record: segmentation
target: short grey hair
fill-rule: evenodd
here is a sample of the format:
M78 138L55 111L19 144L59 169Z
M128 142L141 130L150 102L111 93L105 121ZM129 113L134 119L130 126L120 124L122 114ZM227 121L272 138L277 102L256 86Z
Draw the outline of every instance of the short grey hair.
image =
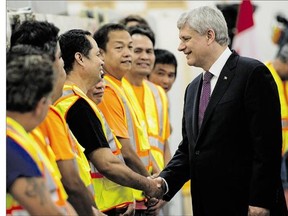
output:
M183 13L180 17L177 22L177 26L179 30L180 29L183 28L186 24L192 29L199 33L200 35L204 35L209 29L213 29L215 33L215 38L216 42L223 46L224 45L229 45L230 40L229 40L227 23L221 11L218 9L214 7L207 6L203 6L192 10L188 12Z
M14 53L9 55L11 56L7 59L6 76L6 110L23 113L34 111L37 105L41 98L49 96L53 89L55 80L55 76L52 63L48 55L42 54L44 55L36 54L26 55L22 56L22 52Z

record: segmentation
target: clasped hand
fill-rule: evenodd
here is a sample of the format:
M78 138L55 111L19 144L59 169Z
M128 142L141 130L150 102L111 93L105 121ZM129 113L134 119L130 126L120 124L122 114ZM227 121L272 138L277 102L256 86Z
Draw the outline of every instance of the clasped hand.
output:
M270 211L267 209L259 207L251 206L249 206L248 215L249 216L270 216Z
M145 196L149 199L147 200L152 200L149 202L156 202L155 204L158 202L158 199L161 199L163 196L165 192L165 184L162 178L160 177L156 177L149 176L151 177L147 177L150 182L150 191L148 192L146 192ZM153 198L157 198L155 199L151 199ZM154 201L157 200L157 202ZM151 203L152 206L153 203Z

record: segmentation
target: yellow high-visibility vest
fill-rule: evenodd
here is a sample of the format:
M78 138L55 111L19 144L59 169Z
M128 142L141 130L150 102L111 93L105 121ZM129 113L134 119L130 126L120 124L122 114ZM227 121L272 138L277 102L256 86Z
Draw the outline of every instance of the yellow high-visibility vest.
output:
M84 148L79 144L77 140L74 136L72 132L67 125L65 129L69 140L70 140L71 148L75 156L76 161L75 162L75 166L78 171L79 175L81 179L85 185L94 196L94 191L90 174L90 168L89 163L85 155L84 154ZM45 137L39 128L40 127L36 127L30 134L35 141L41 146L43 151L47 153L49 152L47 151L54 151L50 148L48 148L49 144L50 144L49 137ZM61 121L67 124L66 121L60 112L55 106L51 105L49 111L54 113L63 120ZM58 168L57 164L54 156L54 158L49 158L53 166Z
M93 185L92 180L90 173L91 169L90 168L89 162L86 157L84 153L84 149L77 140L70 129L69 128L69 133L71 138L71 142L73 142L75 143L75 147L74 151L76 156L76 162L77 160L79 174L81 179L85 185L89 190L94 197L95 195L95 190Z
M123 89L125 84L122 81L123 88L119 87L109 76L105 76L104 78L107 86L108 84L121 98L122 103L123 103L126 115L126 121L128 126L128 130L130 142L148 172L151 173L152 169L152 162L150 154L150 146L148 134L147 132L146 121L145 117L138 112L135 112L135 108L129 101ZM144 196L142 191L137 190L133 189L134 196L137 201L141 201L145 200L145 196Z
M91 170L90 172L94 189L95 189L95 201L97 204L98 209L104 212L111 209L116 208L122 207L129 204L134 202L134 198L133 196L132 189L127 187L122 186L116 183L111 181L101 174L91 162L90 163ZM63 96L54 104L60 109L65 117L69 109L79 98L85 99L91 107L100 121L102 126L102 129L108 142L112 152L115 155L124 162L122 155L120 150L122 147L120 143L116 138L112 132L112 131L108 129L108 126L104 119L102 114L97 107L95 103L82 92L77 86L73 85L64 85Z
M60 178L61 178L59 170L54 168L50 161L48 157L53 157L53 152L49 150L50 155L47 157L45 153L42 150L38 143L35 142L20 124L11 118L6 116L6 122L7 126L6 131L6 136L11 138L18 144L27 152L37 165L42 174L44 178L48 188L51 194L51 198L60 209L65 213L65 207L66 203L67 195L61 182ZM11 194L7 193L6 196L6 215L29 215L29 213L24 209L17 202L12 196Z
M122 81L124 90L126 94L128 99L138 116L140 116L146 119L147 126L148 130L149 141L151 148L151 158L161 171L164 167L164 145L167 137L166 126L168 117L168 103L166 95L163 89L148 81L143 80L144 96L144 110L142 109L140 104L134 91L132 86L127 79L123 78Z
M167 139L169 134L170 136L170 131L167 131L168 117L168 100L165 92L162 87L158 86L151 82L145 80L143 81L144 91L144 96L145 112L147 120L148 126L148 132L151 146L151 150L152 156L157 165L159 170L163 170L164 166L164 146ZM156 126L153 125L158 125Z
M277 85L280 100L281 108L282 128L282 155L283 155L288 152L288 85L287 81L282 81L280 77L273 66L271 62L267 62L266 65L270 71Z

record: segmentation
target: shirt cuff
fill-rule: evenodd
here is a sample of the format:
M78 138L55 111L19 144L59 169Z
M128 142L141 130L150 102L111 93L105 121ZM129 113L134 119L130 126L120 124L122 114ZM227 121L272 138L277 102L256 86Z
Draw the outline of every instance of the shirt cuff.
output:
M164 194L165 196L169 191L169 189L168 184L165 179L161 177L161 178L164 182L165 184L165 188L166 190Z

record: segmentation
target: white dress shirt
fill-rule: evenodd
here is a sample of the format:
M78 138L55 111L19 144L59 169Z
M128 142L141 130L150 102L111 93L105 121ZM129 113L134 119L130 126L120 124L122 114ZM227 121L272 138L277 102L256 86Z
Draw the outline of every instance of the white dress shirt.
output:
M209 70L209 72L213 74L213 76L210 82L211 84L211 96L214 89L220 74L224 66L231 54L232 53L228 47L224 50L224 51L214 63ZM205 71L203 71L203 80L204 76Z

